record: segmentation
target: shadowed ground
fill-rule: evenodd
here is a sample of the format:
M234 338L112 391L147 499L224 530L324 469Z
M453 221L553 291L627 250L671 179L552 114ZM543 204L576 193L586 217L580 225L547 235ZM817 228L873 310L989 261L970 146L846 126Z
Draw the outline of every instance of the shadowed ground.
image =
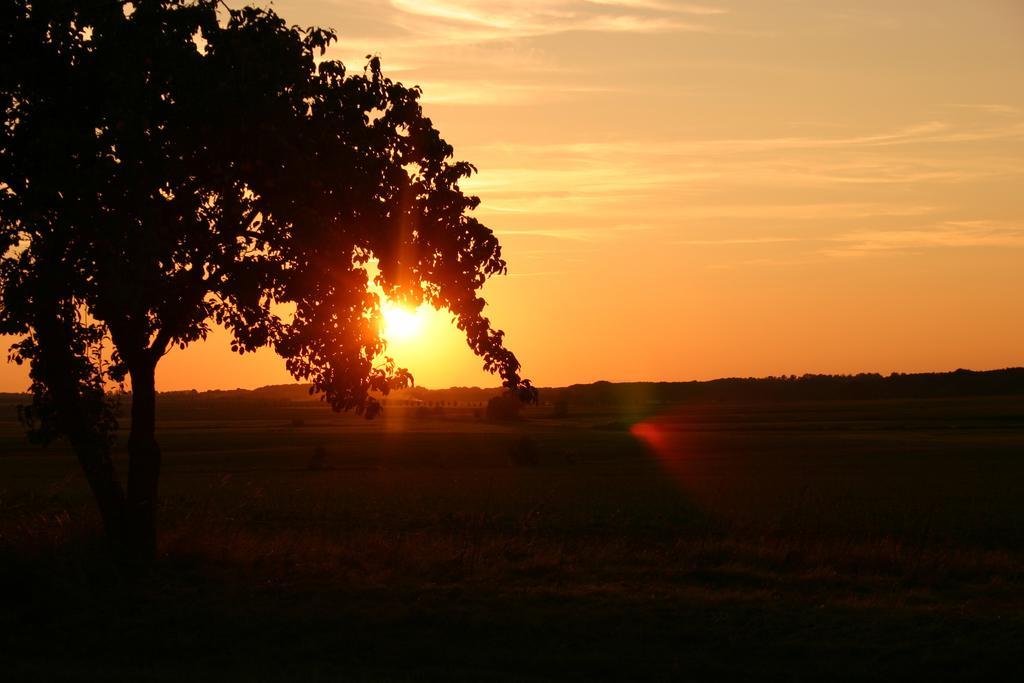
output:
M297 405L262 413L169 407L165 414L161 564L152 578L128 584L108 565L96 539L97 522L74 459L58 447L40 453L24 443L13 421L2 424L0 468L0 572L4 594L0 653L12 678L217 679L480 679L709 678L727 675L765 678L1004 677L1024 674L1024 400L1012 398L648 408L629 415L594 412L552 420L539 408L520 424L498 425L477 421L468 408L425 420L399 408L374 423Z

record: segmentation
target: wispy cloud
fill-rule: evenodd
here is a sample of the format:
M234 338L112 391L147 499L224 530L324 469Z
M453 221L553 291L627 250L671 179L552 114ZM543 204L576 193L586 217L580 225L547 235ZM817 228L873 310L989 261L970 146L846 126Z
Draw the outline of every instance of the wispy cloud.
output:
M700 204L683 206L671 213L671 218L700 219L747 219L760 220L771 219L791 221L816 221L846 219L858 219L884 217L910 217L926 215L935 212L940 208L932 205L910 204L889 204L874 202L833 202L829 203L771 204L754 203L721 205L704 205Z
M617 2L595 2L588 0L519 0L513 3L490 0L391 0L391 5L396 11L393 22L419 41L432 42L442 41L447 45L530 38L574 31L643 33L673 31L712 31L713 27L705 23L682 20L681 15L710 17L720 13L711 8L698 5L673 7L668 3L621 0Z
M568 227L564 226L545 228L510 228L498 230L497 233L502 239L519 237L542 238L554 240L565 240L573 242L590 242L607 240L623 234L634 234L640 232L658 229L659 225L632 223L621 223L594 227ZM549 249L542 253L549 254Z
M754 245L773 244L791 242L805 242L805 238L789 236L753 236L749 237L729 238L721 238L677 240L672 244L687 246L719 246L742 245Z
M733 219L768 220L832 220L923 215L934 210L933 202L909 199L926 187L959 186L969 183L1007 182L1024 177L1024 123L1014 121L999 127L962 127L941 122L927 122L886 131L844 136L806 136L662 141L657 143L635 140L608 142L523 145L484 145L466 150L480 162L481 173L466 183L466 188L484 198L483 212L491 214L547 214L652 217L668 220ZM864 196L906 186L907 198L865 201ZM773 204L751 198L770 191L782 199ZM723 202L725 198L744 197L743 201Z
M1013 116L1022 114L1022 110L1018 107L1005 104L987 103L976 103L966 104L962 103L947 105L952 108L963 109L995 115L1006 116Z
M709 16L729 13L727 9L714 6L677 2L669 0L587 0L590 4L631 9L641 9L702 16Z
M607 142L580 142L534 145L516 145L496 144L488 147L494 150L515 150L517 154L532 153L547 156L582 157L620 157L624 155L665 156L689 156L715 154L739 154L750 153L900 146L937 143L975 142L991 140L1009 140L1024 141L1024 121L1018 121L999 126L977 127L969 129L957 129L952 124L940 121L927 121L887 131L858 135L836 136L792 136L660 141L656 144L640 140L627 140Z
M608 77L598 72L579 73L578 66L553 58L549 47L537 39L571 33L626 37L639 34L707 33L727 31L722 21L725 11L710 5L653 0L519 0L512 2L493 0L391 0L361 24L363 30L342 33L340 43L332 48L329 56L358 64L366 53L381 54L386 71L424 87L424 103L431 104L482 106L550 103L607 91ZM615 49L608 45L610 57Z
M566 86L557 84L536 83L524 83L493 81L461 80L463 81L420 81L419 85L424 89L423 102L427 105L501 106L533 104L541 102L555 102L568 100L580 95L616 92L612 87L587 86L583 85Z
M804 235L756 235L704 239L676 240L672 244L684 247L736 247L744 257L708 263L707 268L714 270L748 269L752 267L777 268L827 263L832 260L846 261L888 257L916 256L928 250L974 249L1024 249L1024 224L997 220L979 219L975 220L951 220L901 229L864 229L832 234ZM757 249L758 256L750 258L751 249Z
M909 228L891 229L863 229L831 234L805 235L754 235L731 237L673 240L673 244L689 246L737 246L762 245L798 242L814 247L813 252L820 255L836 257L865 256L873 253L917 250L931 248L1002 247L1018 248L1024 246L1024 224L997 220L980 219L976 220L948 220Z
M523 278L546 277L557 275L564 275L573 272L568 270L552 270L528 272L518 272L510 270L508 276L512 278Z
M859 257L882 252L901 252L932 248L962 248L975 247L1024 248L1024 224L992 220L966 220L962 221L946 221L933 225L911 229L858 231L832 237L831 241L842 243L841 247L822 249L821 254L838 257Z
M662 193L667 188L678 188L680 192L712 181L720 175L716 172L697 169L646 169L632 163L622 163L617 166L593 166L505 168L489 168L465 184L467 190L482 195L486 201L485 211L512 213L568 213L583 212L595 206L605 206ZM638 212L636 206L631 211Z

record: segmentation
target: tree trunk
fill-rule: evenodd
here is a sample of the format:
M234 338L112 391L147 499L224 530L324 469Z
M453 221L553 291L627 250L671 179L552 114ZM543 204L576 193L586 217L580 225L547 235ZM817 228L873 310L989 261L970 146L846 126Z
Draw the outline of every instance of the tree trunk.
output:
M86 430L78 430L77 434L70 435L70 442L96 501L106 536L112 546L119 549L124 542L125 530L125 495L116 473L110 453L109 445L106 440L97 438Z
M147 359L131 365L130 370L132 389L131 424L128 442L129 458L129 468L125 516L128 547L135 562L144 566L152 563L156 555L156 530L158 482L161 463L161 454L155 436L155 362Z

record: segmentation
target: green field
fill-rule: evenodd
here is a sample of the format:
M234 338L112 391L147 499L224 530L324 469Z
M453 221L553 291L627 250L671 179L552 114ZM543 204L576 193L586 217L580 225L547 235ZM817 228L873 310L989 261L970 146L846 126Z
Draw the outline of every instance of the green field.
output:
M625 413L590 409L556 419L542 406L514 424L489 423L474 416L472 407L447 408L444 416L418 417L412 409L390 407L382 419L367 421L308 404L168 406L161 416L164 454L160 563L152 577L131 581L117 574L98 541L97 520L75 460L59 444L43 450L27 444L8 408L0 425L0 654L11 679L181 680L640 679L668 680L737 677L752 679L1024 679L1024 398L987 398L660 407L647 405Z

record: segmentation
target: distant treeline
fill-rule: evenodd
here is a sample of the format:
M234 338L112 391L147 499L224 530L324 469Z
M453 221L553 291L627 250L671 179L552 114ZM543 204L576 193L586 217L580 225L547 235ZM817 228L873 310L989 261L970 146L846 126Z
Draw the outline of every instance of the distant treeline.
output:
M558 388L541 388L540 403L551 406L627 406L689 404L862 400L966 397L977 396L1024 395L1024 367L987 371L958 370L946 373L826 375L812 375L757 378L730 378L707 381L614 383L605 381ZM251 390L163 392L160 397L161 411L167 413L201 404L208 408L246 405L251 408L303 404L311 407L318 400L309 394L309 385L294 384L269 386ZM502 392L497 388L459 387L438 390L415 387L390 394L386 402L393 406L411 406L480 407ZM26 403L28 397L22 394L0 394L0 405Z
M944 373L827 375L784 376L761 378L727 378L707 381L614 383L605 381L557 388L541 388L540 399L544 403L567 402L574 405L614 405L648 403L671 404L675 403L812 401L958 397L1004 395L1024 395L1024 367L987 371L958 370ZM415 387L393 393L388 402L438 404L480 404L501 393L499 388L457 387L445 389ZM296 400L311 400L305 385L277 385L249 391L205 392L200 396L240 397L247 395L252 398Z
M544 401L589 405L616 405L646 403L667 404L824 401L833 400L862 400L1010 395L1024 395L1024 367L989 371L958 370L944 373L890 374L867 373L852 375L812 375L757 378L729 378L706 381L617 383L603 382L542 390L541 396Z

